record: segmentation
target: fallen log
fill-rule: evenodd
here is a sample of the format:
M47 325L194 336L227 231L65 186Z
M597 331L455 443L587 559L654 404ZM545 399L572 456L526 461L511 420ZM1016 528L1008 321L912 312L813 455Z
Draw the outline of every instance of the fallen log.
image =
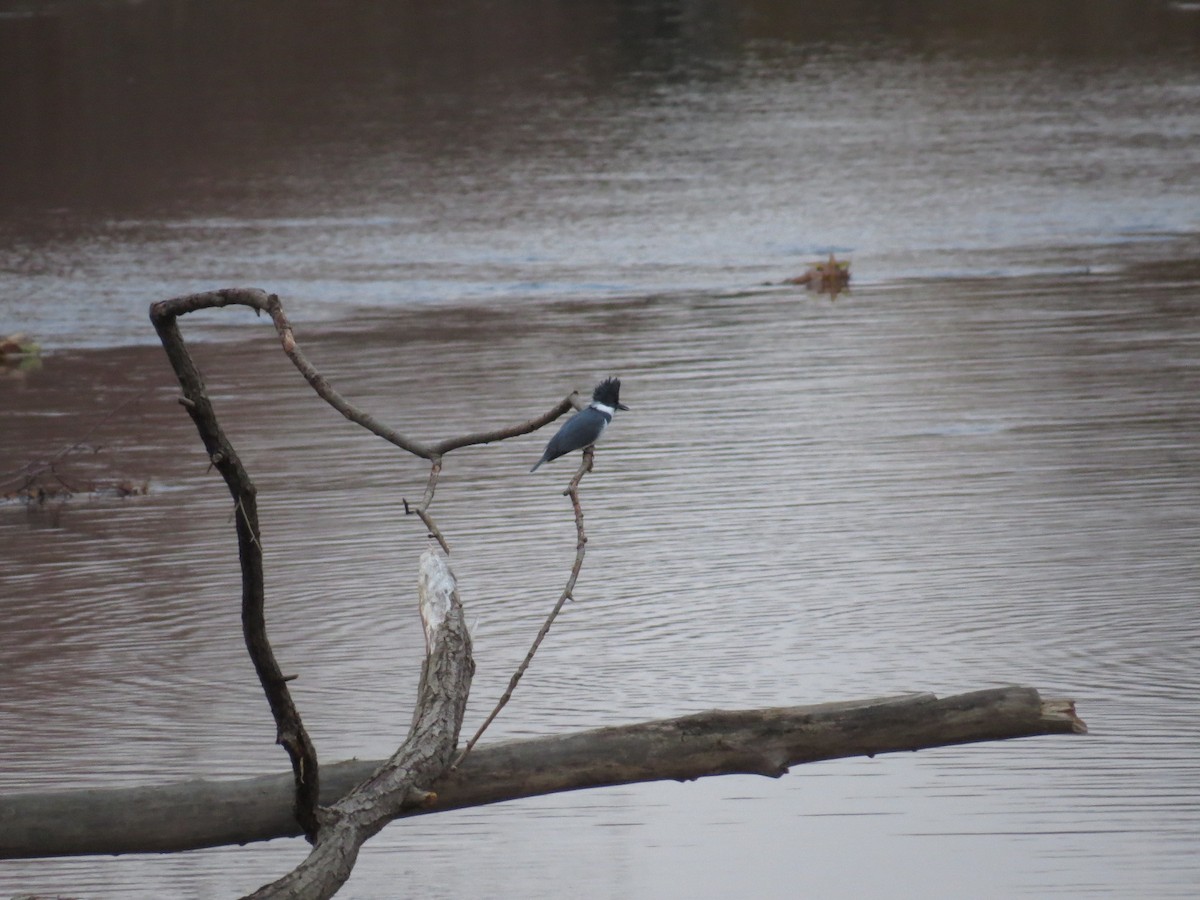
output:
M939 698L927 693L795 707L706 712L670 719L591 730L568 735L511 741L476 747L460 768L425 786L428 791L394 813L397 818L585 788L661 780L687 780L729 774L784 775L790 766L823 760L1041 735L1087 733L1070 700L1043 699L1034 688L1013 686ZM179 851L301 835L292 811L294 785L291 775L280 774L233 781L196 780L161 786L16 794L0 798L0 859ZM320 804L331 805L383 765L378 761L350 761L322 766Z

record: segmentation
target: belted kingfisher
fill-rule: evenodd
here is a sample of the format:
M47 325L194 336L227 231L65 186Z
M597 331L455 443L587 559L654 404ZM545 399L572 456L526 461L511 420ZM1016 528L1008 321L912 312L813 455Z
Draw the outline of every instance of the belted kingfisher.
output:
M587 408L577 413L565 423L548 443L541 458L529 472L534 472L544 463L558 458L570 452L583 449L596 443L612 419L616 410L629 410L629 407L619 402L620 379L615 377L606 379L598 384L593 393L592 401Z

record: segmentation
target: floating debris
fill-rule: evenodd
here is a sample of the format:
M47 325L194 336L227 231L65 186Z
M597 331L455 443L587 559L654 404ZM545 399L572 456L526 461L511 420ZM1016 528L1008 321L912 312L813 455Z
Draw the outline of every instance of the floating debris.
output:
M44 507L50 504L62 504L77 496L86 496L94 499L105 498L125 498L147 495L150 489L148 481L137 482L127 479L112 481L93 481L80 485L62 483L58 484L42 483L31 479L15 490L0 494L0 503L20 503L32 508Z
M40 355L40 346L25 334L17 333L0 339L0 363L32 356Z
M0 375L8 375L15 378L21 378L28 372L40 369L42 363L40 355L40 346L24 334L14 334L7 337L0 337Z
M781 283L792 285L806 285L809 289L822 293L829 293L834 299L841 292L848 290L850 279L850 260L838 261L832 252L827 261L812 264L802 275L787 279Z

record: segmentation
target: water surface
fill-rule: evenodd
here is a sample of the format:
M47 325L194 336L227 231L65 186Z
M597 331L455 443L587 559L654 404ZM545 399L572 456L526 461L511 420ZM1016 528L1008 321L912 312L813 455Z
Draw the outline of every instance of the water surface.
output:
M23 127L1 132L0 331L30 330L48 347L40 368L1 370L0 473L80 439L104 449L63 459L66 481L148 480L145 497L78 497L38 510L0 504L0 791L144 783L285 769L240 640L235 546L227 494L206 461L145 315L150 300L232 283L280 291L312 360L354 401L425 440L525 418L607 374L621 374L626 403L583 487L591 543L579 589L492 736L547 734L697 711L1023 684L1076 700L1093 733L804 766L782 779L728 778L553 796L396 824L367 845L345 895L579 897L1186 897L1200 880L1198 539L1200 535L1200 258L1194 195L1200 88L1195 17L1170 6L996 3L994 20L948 4L819 6L809 17L782 4L543 5L519 15L485 4L382 4L333 19L324 7L60 4L0 21L4 105ZM424 488L425 468L357 430L313 397L272 341L269 323L231 309L185 322L222 418L260 487L273 639L323 760L388 755L406 731L423 643L411 598L423 531L400 510ZM478 668L467 728L486 714L564 583L575 549L562 462L528 475L547 434L450 455L436 502L475 631ZM227 896L270 880L304 855L300 840L171 856L0 863L0 890L91 896ZM835 298L775 284L829 251L853 259L853 291Z

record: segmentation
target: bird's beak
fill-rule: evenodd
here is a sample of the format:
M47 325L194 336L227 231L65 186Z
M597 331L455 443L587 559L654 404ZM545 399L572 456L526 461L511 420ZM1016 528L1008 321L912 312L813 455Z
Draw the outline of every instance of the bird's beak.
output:
M622 403L618 402L615 409L626 411L630 411L630 407Z

